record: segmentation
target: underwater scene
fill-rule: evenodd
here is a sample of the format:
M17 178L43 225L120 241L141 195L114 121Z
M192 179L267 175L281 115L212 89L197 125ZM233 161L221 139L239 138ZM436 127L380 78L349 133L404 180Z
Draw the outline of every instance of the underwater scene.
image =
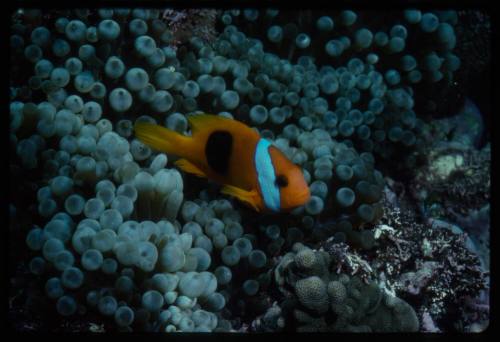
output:
M76 332L241 333L264 332L482 332L489 326L490 306L491 25L488 11L477 9L401 9L397 10L249 8L164 8L39 9L18 7L10 15L9 115L8 284L8 328L17 332Z

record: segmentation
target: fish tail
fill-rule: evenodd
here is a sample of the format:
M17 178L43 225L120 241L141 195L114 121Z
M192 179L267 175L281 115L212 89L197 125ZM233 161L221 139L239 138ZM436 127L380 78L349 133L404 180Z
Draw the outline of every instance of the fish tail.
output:
M192 138L183 135L159 125L143 122L137 122L134 126L135 135L143 143L157 150L184 158L190 154L192 142Z

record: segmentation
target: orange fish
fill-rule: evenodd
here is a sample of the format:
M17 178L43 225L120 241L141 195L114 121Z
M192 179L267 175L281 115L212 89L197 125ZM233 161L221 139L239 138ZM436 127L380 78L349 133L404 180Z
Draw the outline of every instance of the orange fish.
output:
M310 197L310 192L300 167L294 164L277 148L271 144L269 140L262 138L256 131L239 121L214 115L203 114L199 115L188 116L193 136L186 136L158 125L142 122L136 123L134 129L138 139L155 149L182 157L174 163L184 171L201 177L205 177L223 185L221 192L235 197L252 207L257 211L270 211L275 212L288 211L307 202Z

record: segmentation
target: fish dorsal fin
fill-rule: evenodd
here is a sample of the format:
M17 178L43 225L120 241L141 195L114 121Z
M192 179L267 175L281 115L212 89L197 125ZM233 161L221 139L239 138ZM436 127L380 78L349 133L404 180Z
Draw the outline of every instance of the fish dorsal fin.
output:
M185 159L180 159L174 162L174 164L182 170L188 173L194 174L195 175L199 177L208 178L206 174L191 162Z
M231 185L225 184L221 190L222 193L230 195L235 197L244 202L255 209L258 212L262 211L258 204L259 203L258 198L259 194L255 189L248 191Z
M222 117L217 115L207 114L195 114L187 116L187 120L188 120L190 125L193 132L202 129L208 129L219 128L217 129L223 128L225 123L230 119Z

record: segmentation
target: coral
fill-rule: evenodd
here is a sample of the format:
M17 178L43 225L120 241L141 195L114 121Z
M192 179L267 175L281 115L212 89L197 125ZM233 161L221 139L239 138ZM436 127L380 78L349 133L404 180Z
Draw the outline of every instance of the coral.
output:
M322 248L324 248L332 258L333 268L338 273L343 271L352 275L356 274L363 279L368 279L373 271L371 268L370 264L354 251L350 251L349 246L342 242L338 242L335 237L332 237L322 243Z
M462 25L456 27L457 31L457 54L463 61L462 65L466 76L471 77L473 73L480 73L485 68L487 68L490 58L490 51L489 47L491 39L491 27L488 13L481 11L458 11L457 15ZM469 63L469 59L475 62Z
M325 283L317 276L310 277L298 280L295 284L295 292L300 303L310 310L316 311L319 313L325 313L328 309L329 301Z
M326 272L326 267L323 257L319 256L309 249L303 249L296 254L294 258L295 265L296 265L299 272L303 272L306 275L322 276Z
M216 33L215 26L218 13L216 9L189 9L183 10L167 9L162 12L161 20L164 21L170 32L169 34L163 33L164 35L168 35L167 42L175 46L183 44L190 40L194 36L198 37L209 43L213 42L216 37Z
M362 325L367 325L372 328L372 331L377 332L398 331L396 332L411 331L417 331L419 327L419 321L413 308L406 302L400 299L388 297L389 295L385 294L384 302L376 311L366 317L361 321Z
M435 324L432 318L428 312L424 312L422 315L422 321L423 331L426 332L430 332L434 333L437 332L441 332L441 330L435 326Z
M434 203L442 199L443 207L440 214L425 213L430 216L455 218L453 214L466 215L474 210L478 210L489 202L490 194L490 163L491 155L489 144L479 150L458 142L451 141L442 143L432 148L427 155L427 163L417 172L410 189L412 193L423 205L426 212L431 209Z
M414 213L407 209L402 209L384 200L387 209L381 223L387 226L378 237L379 242L391 240L390 244L383 243L375 252L376 256L371 266L381 279L413 303L416 311L420 314L430 315L438 328L442 330L449 329L450 314L459 312L464 309L467 298L478 298L484 291L488 292L488 270L483 268L471 240L460 228L447 224L439 224L433 221L418 223Z
M297 265L297 256L305 251L316 256L316 258L322 258L325 252L321 250L313 250L303 247L299 251L287 253L280 261L274 270L276 282L285 298L296 297L299 305L293 311L294 320L299 324L296 331L371 331L378 332L417 331L419 327L419 321L413 308L406 302L385 291L377 282L366 277L350 276L346 273L338 273L334 267L336 254L334 253L327 269L323 274L325 280L315 276L304 277L300 275L300 269ZM324 318L333 314L335 318L330 324ZM286 324L292 324L288 320Z
M462 110L456 116L440 120L433 123L434 127L432 134L436 142L428 147L425 160L421 168L416 172L410 186L410 192L418 203L421 213L434 224L443 225L443 220L448 222L444 226L456 224L459 231L463 230L470 238L467 243L470 250L479 255L482 266L485 270L489 270L489 240L490 220L489 215L490 187L491 151L489 143L478 149L477 147L483 133L483 122L480 114L474 104L468 100Z
M260 332L272 332L281 331L284 327L284 318L282 315L282 311L275 301L270 308L268 308L266 312L262 315L253 320L251 324L251 331Z

